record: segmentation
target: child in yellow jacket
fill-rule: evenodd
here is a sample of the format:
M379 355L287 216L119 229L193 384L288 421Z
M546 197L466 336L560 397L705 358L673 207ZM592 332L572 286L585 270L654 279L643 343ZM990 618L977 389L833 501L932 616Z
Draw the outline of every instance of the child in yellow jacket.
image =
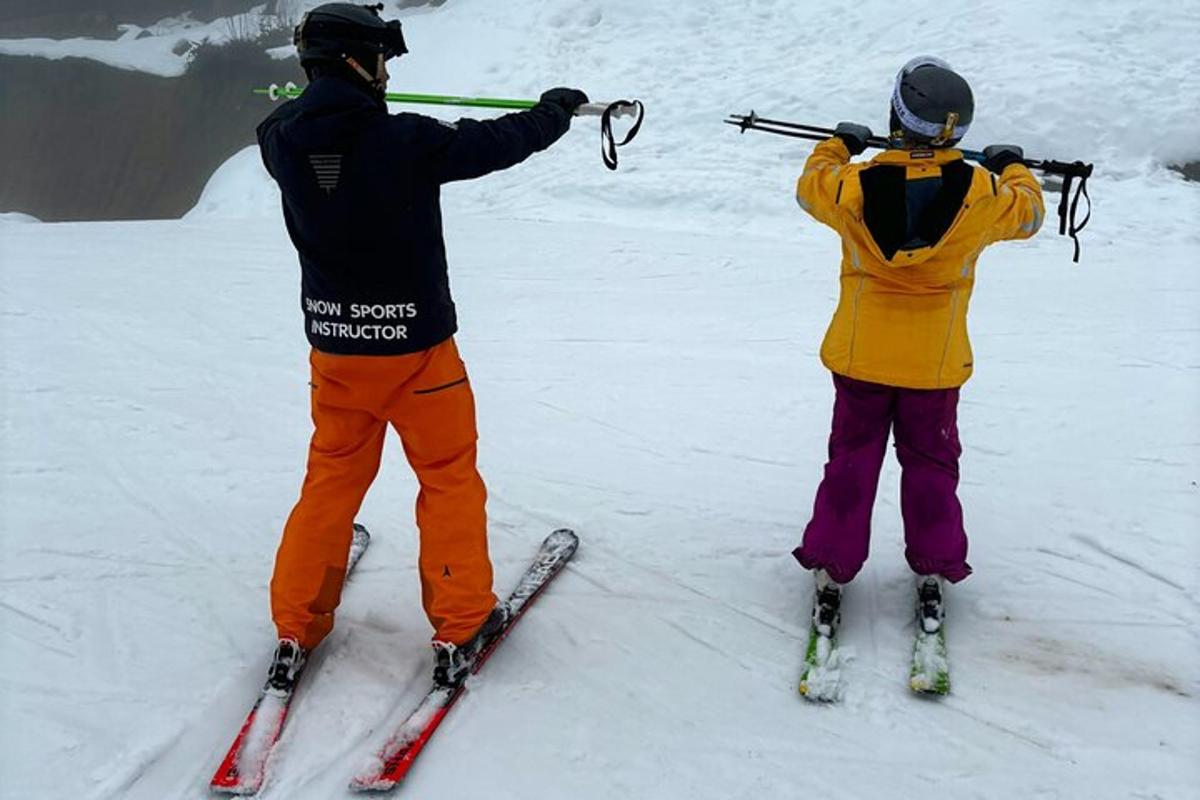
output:
M908 63L897 77L890 107L893 148L864 163L849 163L867 147L872 132L865 126L841 122L832 138L815 147L798 182L797 199L803 210L841 234L841 297L821 350L822 362L832 371L836 394L828 461L802 545L793 552L800 564L816 572L815 625L836 627L841 588L859 572L868 555L871 513L889 434L893 432L902 472L901 495L907 561L917 576L918 612L928 633L941 625L943 579L954 583L970 575L961 506L956 495L961 449L955 420L960 388L972 374L973 362L966 321L977 258L986 246L998 241L1032 237L1045 216L1040 186L1023 162L1020 148L1004 144L985 148L982 168L968 164L954 146L967 131L973 116L973 97L966 81L938 59L923 56Z

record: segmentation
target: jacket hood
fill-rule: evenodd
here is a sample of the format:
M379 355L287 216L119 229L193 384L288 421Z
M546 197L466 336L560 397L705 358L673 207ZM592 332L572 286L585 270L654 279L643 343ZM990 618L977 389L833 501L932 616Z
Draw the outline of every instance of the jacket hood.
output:
M924 177L934 178L941 175L943 166L953 163L963 163L962 153L958 150L943 148L923 149L897 149L883 151L874 157L867 168L878 165L906 168L905 179L912 180ZM868 230L863 238L875 258L889 266L900 268L922 264L937 256L947 241L951 239L955 228L962 217L962 208L959 208L948 228L934 243L921 247L896 250L890 258L886 257L884 250ZM862 175L860 171L859 178L861 184Z

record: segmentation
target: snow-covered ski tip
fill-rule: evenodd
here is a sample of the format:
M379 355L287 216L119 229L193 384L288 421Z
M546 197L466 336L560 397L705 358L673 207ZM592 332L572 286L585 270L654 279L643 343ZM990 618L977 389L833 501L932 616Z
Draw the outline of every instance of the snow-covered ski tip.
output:
M918 628L915 639L909 682L910 689L917 694L946 695L950 692L949 664L944 627L932 633L928 633Z
M805 656L805 662L799 686L799 693L808 700L818 702L833 702L839 700L842 694L841 673L841 655L837 645L836 633L830 636L820 634L814 625L811 630Z
M254 705L245 720L235 740L212 779L209 787L214 793L233 795L254 795L260 790L265 778L267 762L282 733L294 692L283 695L271 692L265 684ZM347 569L349 576L369 546L371 539L369 532L364 526L355 523Z
M349 786L352 790L360 792L386 792L392 790L404 779L419 754L458 699L468 690L471 677L453 688L433 687L418 706L400 725ZM575 533L565 528L555 531L545 539L538 552L508 599L512 615L505 628L479 655L471 668L471 675L477 673L531 605L572 557L578 548L579 540Z
M930 695L947 695L950 691L949 662L945 634L945 607L942 580L935 577L923 577L918 584L918 598L916 612L916 631L910 672L909 685L914 693Z

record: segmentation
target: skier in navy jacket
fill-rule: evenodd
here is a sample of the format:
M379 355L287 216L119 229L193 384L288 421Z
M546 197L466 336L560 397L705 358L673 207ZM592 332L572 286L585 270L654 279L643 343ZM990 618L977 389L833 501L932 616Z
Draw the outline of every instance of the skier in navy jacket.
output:
M486 491L477 470L474 397L453 339L458 326L448 281L440 206L440 185L507 168L550 146L568 130L573 114L588 99L581 90L551 89L533 109L486 121L462 120L453 124L414 114L389 115L384 100L387 60L407 52L399 22L379 19L377 7L332 2L310 11L296 30L296 44L310 84L299 98L283 104L257 128L264 163L281 188L285 222L300 259L306 333L311 344L313 437L302 495L286 525L271 585L272 612L280 640L268 681L273 691L288 693L309 652L331 631L342 587L355 515L378 469L386 427L395 427L421 484L417 507L423 604L435 631L435 681L450 686L463 678L476 652L507 622L508 610L493 594L484 507Z

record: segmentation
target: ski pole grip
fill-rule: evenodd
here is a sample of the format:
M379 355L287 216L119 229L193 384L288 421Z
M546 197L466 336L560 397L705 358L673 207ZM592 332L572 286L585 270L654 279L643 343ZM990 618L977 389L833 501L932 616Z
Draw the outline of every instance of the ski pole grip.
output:
M588 103L580 106L576 109L575 116L603 116L608 109L612 107L612 116L620 118L623 117L634 117L638 115L639 111L635 105L631 104Z
M1055 174L1063 176L1085 179L1091 176L1094 168L1093 164L1078 161L1072 162L1064 162L1047 160L1034 163L1031 168L1039 169L1048 174Z

